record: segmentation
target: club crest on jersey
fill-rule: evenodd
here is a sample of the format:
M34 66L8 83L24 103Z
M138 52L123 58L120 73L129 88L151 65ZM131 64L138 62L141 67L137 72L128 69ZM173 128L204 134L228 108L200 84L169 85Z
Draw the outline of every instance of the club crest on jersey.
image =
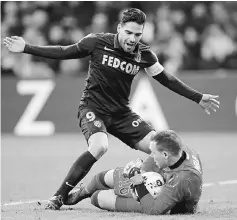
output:
M139 50L135 57L135 61L139 63L141 60L141 52Z

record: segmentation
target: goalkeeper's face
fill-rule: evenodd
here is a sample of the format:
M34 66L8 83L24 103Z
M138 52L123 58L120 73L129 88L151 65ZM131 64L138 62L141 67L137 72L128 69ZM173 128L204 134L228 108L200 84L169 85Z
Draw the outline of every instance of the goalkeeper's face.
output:
M156 142L152 141L150 144L151 155L154 159L155 162L160 169L161 167L161 169L169 166L168 163L168 159L169 155L168 152L164 151L158 151L159 147Z

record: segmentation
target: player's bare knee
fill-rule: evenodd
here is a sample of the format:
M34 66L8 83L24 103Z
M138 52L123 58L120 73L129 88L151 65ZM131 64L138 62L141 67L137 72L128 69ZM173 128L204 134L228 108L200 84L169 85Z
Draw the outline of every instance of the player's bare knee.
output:
M99 151L103 156L107 151L108 149L108 145L106 145L100 144L102 145L98 146Z
M108 145L104 145L99 143L95 145L90 145L89 147L89 151L97 160L101 157L106 153L108 149Z
M108 138L106 133L102 132L99 132L92 135L91 136L88 141L89 147L89 151L97 160L107 152L108 148Z
M116 201L117 196L115 195L113 190L112 189L110 190L99 190L94 193L91 197L91 204L92 204L97 207L101 209L107 209L105 210L115 211L115 207Z
M104 181L108 187L109 186L110 188L114 188L114 171L116 170L113 169L108 171L107 171L104 176Z

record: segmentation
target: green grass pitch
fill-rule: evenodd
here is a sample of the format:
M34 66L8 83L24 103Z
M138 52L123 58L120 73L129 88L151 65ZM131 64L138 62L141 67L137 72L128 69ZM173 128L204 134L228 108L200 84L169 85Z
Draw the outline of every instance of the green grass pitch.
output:
M103 211L92 206L89 199L70 207L65 206L59 211L48 211L44 210L44 201L51 197L54 192L58 188L73 162L79 155L87 149L86 142L81 134L64 134L47 137L21 138L3 134L1 144L1 211L2 219L32 220L35 219L39 220L104 219L125 219L144 220L157 219L161 220L192 219L237 219L237 133L179 133L185 144L194 149L199 153L203 162L204 174L204 181L205 185L201 199L198 213L190 216L152 216L133 213L120 213ZM118 140L110 136L109 139L109 151L97 162L83 182L87 183L94 174L100 171L119 166L123 166L129 161L138 157L145 158L145 154L131 149Z

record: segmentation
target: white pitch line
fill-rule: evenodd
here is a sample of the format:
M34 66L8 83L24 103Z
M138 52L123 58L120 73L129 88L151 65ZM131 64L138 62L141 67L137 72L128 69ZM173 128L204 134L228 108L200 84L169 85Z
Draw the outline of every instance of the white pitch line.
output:
M28 201L21 201L15 202L5 203L0 205L1 207L4 206L12 206L24 204L30 204L39 202L41 203L49 201L47 200L32 200ZM205 183L204 182L203 187L208 187L216 185L228 185L237 184L237 180L228 180L226 181L221 181L217 182Z
M215 185L214 183L205 183L204 182L203 187L209 187Z
M226 181L220 181L219 184L222 185L226 185L237 184L237 180L228 180Z
M226 181L221 181L208 183L204 183L203 186L204 187L208 187L218 185L228 185L237 184L237 180L228 180Z

